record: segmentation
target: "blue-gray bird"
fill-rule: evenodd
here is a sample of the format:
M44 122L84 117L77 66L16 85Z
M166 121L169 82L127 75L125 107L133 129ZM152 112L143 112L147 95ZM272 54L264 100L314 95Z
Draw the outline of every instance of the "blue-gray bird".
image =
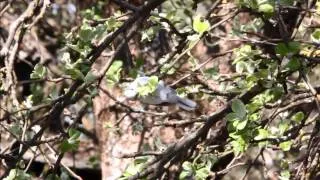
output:
M195 109L197 105L196 102L193 101L186 98L179 97L174 89L173 89L168 86L166 86L162 80L160 80L154 92L149 94L150 95L142 96L138 96L138 98L142 103L148 104L157 105L165 103L176 104L180 107L185 110L190 111ZM145 86L148 82L150 77L144 76L142 76L137 78L126 87L124 91L124 94L127 98L132 99L136 97L137 97L138 93L138 87Z

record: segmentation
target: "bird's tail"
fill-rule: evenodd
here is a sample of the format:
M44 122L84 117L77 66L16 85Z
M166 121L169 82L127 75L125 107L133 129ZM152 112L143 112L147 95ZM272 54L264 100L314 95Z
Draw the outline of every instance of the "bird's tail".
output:
M178 97L177 103L179 107L180 107L185 110L190 111L194 110L195 109L197 105L196 102L193 101L189 99L185 98Z

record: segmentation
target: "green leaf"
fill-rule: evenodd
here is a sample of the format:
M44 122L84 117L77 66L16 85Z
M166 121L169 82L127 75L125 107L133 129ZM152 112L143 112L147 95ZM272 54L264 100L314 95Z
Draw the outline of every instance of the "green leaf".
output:
M200 34L202 34L206 31L209 30L210 26L210 25L209 21L208 21L204 19L200 16L196 16L193 20L193 27L194 31L195 31Z
M288 55L287 54L289 51L287 47L284 43L279 43L275 48L276 53L281 55L282 56Z
M143 58L140 58L136 59L135 63L136 61L136 68L138 68L142 67L145 63L145 62Z
M233 151L234 149L235 154L240 154L238 153L244 152L247 147L247 143L242 139L244 138L238 138L238 139L231 141L231 145L233 146Z
M79 53L83 52L82 51L82 50L78 45L67 43L66 46L75 51Z
M121 74L123 63L121 60L115 60L112 64L108 70L106 74L106 78L108 82L109 85L113 85L119 82L120 78L121 78Z
M256 68L255 69L255 64L253 63L248 62L247 64L246 62L246 69L248 73L253 74Z
M233 133L229 133L229 137L233 139L236 139L241 138L241 134L240 136L237 132L231 132Z
M246 115L247 111L246 113L246 108L242 101L238 99L234 99L236 100L232 101L232 103L231 107L233 112L241 119L243 119Z
M46 68L41 64L40 63L36 64L33 71L30 76L32 80L33 79L44 78L46 74L47 70L46 72Z
M84 79L84 76L81 71L75 68L69 68L65 70L65 72L66 74L71 76L72 79L78 79L80 80Z
M175 73L176 71L177 70L173 67L172 66L171 64L168 63L164 64L161 68L160 73L161 71L161 74L165 73L169 75L171 75Z
M295 54L299 52L300 50L300 43L298 42L289 42L288 45L291 52Z
M264 129L258 129L258 134L255 138L254 136L254 140L259 140L267 138L269 135L268 131Z
M263 4L259 6L258 11L261 12L268 14L270 14L274 13L274 7L270 4Z
M95 76L90 70L85 77L84 80L85 84L88 85L92 83L96 80L97 80L97 76Z
M300 69L301 65L301 63L299 59L297 58L291 58L287 65L286 64L286 69L290 70L291 71L296 71Z
M22 125L21 127L20 123L16 122L11 124L9 129L11 130L9 131L18 137L22 135L23 130L22 129Z
M78 139L79 138L81 134L80 131L76 130L77 129L70 128L68 132L69 137L72 139Z
M286 56L290 53L291 54L295 54L299 52L300 50L300 43L296 42L290 42L287 44L283 43L279 43L276 47L275 49L276 53L281 55L282 56Z
M134 161L134 164L137 165L138 165L141 164L139 165L146 163L148 161L148 157L138 157L140 158L136 158Z
M94 38L95 34L94 29L87 24L86 23L82 25L79 32L79 36L81 40L85 42L89 42Z
M228 113L230 114L226 115L226 119L229 121L239 120L238 115L235 113Z
M291 149L292 141L286 141L281 143L280 142L279 147L284 151L289 151Z
M156 76L151 76L148 81L148 85L152 86L152 87L156 88L159 82L158 81L158 77Z
M240 61L236 63L236 72L241 74L242 73L243 73L246 67L246 63L244 61Z
M179 176L179 178L180 180L184 180L191 176L193 174L188 171L182 171Z
M62 153L68 152L71 151L77 150L80 142L79 139L81 133L78 131L72 128L70 128L68 132L69 137L68 139L63 141L60 145L60 147L59 147Z
M145 162L146 163L148 159L147 157L142 157L135 159L133 163L132 163L128 166L120 179L127 179L127 177L129 177L138 173L139 173L144 166Z
M240 120L236 127L238 130L243 130L246 126L248 122L248 120L242 120L241 122Z
M319 43L320 41L320 29L318 29L314 31L311 35L311 37L312 41Z
M282 170L279 178L281 180L290 180L290 171L286 170L283 171Z
M289 125L287 121L283 121L279 124L278 128L279 126L279 135L281 135L286 131L288 130L290 126Z
M107 34L107 26L104 24L100 24L94 28L94 39L97 40L101 39L106 32Z
M211 78L216 79L218 78L219 71L218 67L214 67L206 69L204 71L206 75L207 76Z
M78 146L78 144L72 143L74 144L69 143L69 142L68 140L64 140L60 145L60 147L59 147L62 153L68 152L70 151L77 150Z
M106 26L109 31L113 31L118 28L124 23L115 17L111 17L109 18L108 19L105 24Z
M138 84L138 94L141 96L146 96L153 93L157 88L159 83L158 77L156 76L151 76L148 80L148 81L145 85L143 84Z
M146 31L142 31L141 41L143 42L145 41L149 42L153 40L158 32L159 32L160 26L153 26L149 28Z
M33 179L30 177L32 176L26 173L22 170L18 169L11 169L8 176L3 179L4 180L29 180Z
M297 113L293 115L291 119L296 122L298 123L302 121L304 118L305 117L303 112L299 111L301 112L297 112Z
M196 178L197 180L201 180L205 179L209 176L210 170L206 167L196 170Z
M191 162L186 161L182 164L182 168L187 171L193 171L193 166Z

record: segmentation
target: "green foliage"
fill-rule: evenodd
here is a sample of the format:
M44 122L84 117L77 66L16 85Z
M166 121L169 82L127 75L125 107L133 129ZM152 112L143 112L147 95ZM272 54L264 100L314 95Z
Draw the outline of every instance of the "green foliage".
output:
M130 178L132 176L138 173L144 168L145 168L145 163L147 162L148 158L149 157L140 157L136 158L133 162L133 163L128 166L123 174L119 179L120 180L126 180Z
M27 101L32 102L32 105L36 105L42 102L44 98L43 95L44 97L43 87L40 85L36 84L32 84L30 88L32 93L32 95L28 96Z
M18 169L12 169L11 171L10 169L9 175L2 180L30 180L32 179L31 175L30 175L26 173L22 170Z
M254 138L254 140L258 140L267 139L265 138L269 137L269 133L268 130L262 129L258 129L258 133Z
M214 79L214 80L218 78L219 70L217 67L213 67L211 68L205 69L204 72L207 77Z
M188 179L190 178L198 180L206 179L209 175L210 174L210 170L212 166L217 160L218 159L214 156L209 154L210 155L199 155L199 156L195 158L193 162L185 161L182 165L183 170L181 172L179 176L179 179L183 180L184 179Z
M283 94L283 88L278 86L271 88L258 95L253 98L251 103L247 105L247 108L250 113L253 113L262 108L264 104L268 103L269 102L274 102L280 98Z
M97 34L96 32L97 28L94 28L90 26L86 23L84 23L81 27L79 33L78 33L80 40L86 43L91 42L92 38L93 40L94 38Z
M246 140L248 135L247 133L248 131L246 128L248 125L249 120L247 115L247 111L245 106L243 102L239 99L235 99L232 103L231 107L233 112L228 114L226 118L228 121L228 125L229 135L233 140L231 144L235 153L239 153L245 151L248 145Z
M74 68L69 68L71 69L66 69L65 72L66 74L71 76L72 79L77 79L81 80L84 79L84 76L82 72L78 69Z
M246 114L247 114L246 112L246 108L244 104L243 104L241 100L237 99L235 99L232 103L232 107L231 105L232 111L236 114L237 118L238 116L240 120L241 119L245 118Z
M298 70L301 69L302 64L301 63L300 59L293 57L295 58L291 58L287 64L286 63L284 71L288 71L293 72Z
M84 18L88 19L97 20L101 19L101 15L102 15L104 8L103 10L103 6L104 6L106 2L102 1L98 1L95 5L96 6L92 6L89 10L89 8L82 11L81 10L81 14Z
M210 25L209 21L204 19L200 16L199 15L197 16L193 19L193 27L194 31L195 31L200 34L202 34L208 30L209 30L210 26Z
M237 154L241 153L247 150L247 149L249 145L247 141L246 141L244 137L240 136L233 136L231 135L233 134L229 135L235 139L232 142L231 140L231 144L233 148L234 153Z
M236 66L236 72L240 73L247 72L251 74L253 74L257 66L260 62L260 61L255 58L256 56L261 54L261 51L252 49L252 46L248 45L245 45L240 48L235 50L235 58L233 62Z
M37 64L36 64L33 71L32 72L30 76L31 79L40 79L45 77L47 72L46 68L41 64L39 63Z
M79 68L81 63L81 59L75 62L72 62L70 53L68 52L66 52L62 54L61 60L64 64L65 66L63 68L65 73L71 77L73 79L78 79L82 80L84 77L84 75ZM81 52L81 50L78 51Z
M168 64L164 64L161 68L161 72L160 70L161 74L165 74L163 73L170 75L174 74L176 71L176 70L171 64L167 63Z
M94 169L98 169L100 165L101 162L99 156L91 156L89 159L89 163Z
M311 38L313 42L319 43L320 41L320 29L316 29L311 35ZM318 1L317 3L319 3Z
M279 43L276 47L275 49L276 53L280 55L281 56L288 56L290 54L297 54L300 50L300 43L296 42L290 42L286 44L284 43Z
M158 77L156 76L152 76L147 80L149 81L145 84L138 84L138 90L137 88L139 96L146 96L153 93L156 90L159 83Z
M282 180L290 180L290 172L287 170L283 170L285 171L281 171L279 179Z
M95 19L96 20L101 20L100 15L93 15L98 12L99 12L98 8L94 8L83 12L85 17L89 18L87 19L85 18L77 34L73 35L73 34L67 36L66 41L66 46L70 49L62 53L60 58L62 63L64 64L63 68L65 73L73 79L83 80L87 83L91 83L96 79L92 75L88 74L90 68L89 64L92 62L88 62L87 56L92 52L93 48L93 44L97 44L100 43L101 39L105 36L118 28L123 24L116 17L122 15L117 12L114 16L104 20L103 23L99 23L98 25L93 26L89 24L89 20ZM111 82L115 80L116 76L112 76Z
M20 137L22 133L22 131L23 131L20 123L18 122L13 123L11 124L9 129L11 133L13 133L16 137Z
M123 66L123 62L119 60L115 60L112 64L108 70L106 74L107 83L112 86L117 83L119 82L121 76L122 66Z
M253 19L248 22L244 24L241 24L240 22L241 18L242 17L236 16L233 21L232 32L233 35L240 37L246 36L241 32L259 32L263 26L264 24L263 19L258 17Z
M149 28L144 31L141 32L142 37L141 38L141 42L151 42L155 37L159 31L160 30L160 26L153 26Z
M69 152L69 151L73 151L77 150L80 142L79 138L81 133L78 131L74 129L70 128L68 132L69 137L68 139L63 141L60 145L60 149L62 153Z
M298 1L288 0L237 0L235 7L228 1L232 10L228 7L224 9L225 4L219 5L205 19L199 10L207 7L206 1L181 0L170 0L163 3L159 9L155 8L142 25L138 21L138 33L134 38L128 39L130 48L137 49L133 55L140 54L134 61L136 67L130 70L129 76L123 72L123 63L122 59L113 62L104 77L110 86L123 82L122 78L131 77L136 79L139 70L144 69L149 76L149 70L160 70L160 72L152 72L155 76L151 76L147 83L139 84L137 90L140 97L147 96L155 92L160 82L158 76L173 81L188 74L188 79L186 78L178 84L176 91L178 95L183 97L191 93L196 101L203 100L196 112L178 112L178 116L170 113L167 117L156 116L149 112L147 120L151 122L167 121L181 117L196 121L195 125L188 124L188 129L200 131L196 126L203 124L201 114L206 114L207 107L217 100L225 102L222 108L231 106L231 112L224 117L220 116L217 121L227 120L228 140L222 143L218 141L202 143L205 138L200 138L196 141L189 141L196 145L192 155L184 158L179 179L208 179L214 163L218 160L212 154L225 153L230 147L236 155L243 153L249 148L277 146L282 154L289 155L292 147L299 148L306 142L296 141L290 137L288 130L297 129L304 125L298 134L303 140L311 137L300 132L306 128L304 121L309 118L309 112L297 111L298 105L292 103L294 109L286 105L287 101L292 102L302 100L294 97L304 90L301 81L302 76L296 77L294 72L299 71L299 75L313 70L313 65L317 64L319 54L317 45L320 41L320 29L304 28L298 27L297 39L293 38L288 42L265 33L270 27L270 33L279 32L280 25L278 14L284 17L292 10L296 10L294 4ZM76 27L68 35L56 34L64 40L61 50L50 49L50 54L54 55L59 54L57 66L63 73L47 73L48 69L38 62L30 75L31 79L54 80L55 77L63 82L57 88L44 91L43 83L32 82L30 86L32 94L25 99L17 96L18 101L25 110L18 107L10 107L11 96L4 101L10 115L8 129L15 138L27 141L36 134L28 129L24 133L23 128L24 120L38 120L41 115L50 115L52 108L59 107L69 109L68 105L87 102L92 110L92 99L99 93L94 85L98 78L92 71L96 62L91 62L93 53L102 41L110 36L123 25L124 19L131 18L133 14L121 14L126 12L115 11L110 17L106 17L106 7L107 1L98 1L95 5L77 15ZM204 58L216 49L210 43L217 40L214 45L223 42L236 41L236 47L241 43L239 48L233 49L232 56L227 57L218 57L219 62L213 62L199 66L198 57ZM80 143L80 132L72 128L68 130L68 135L59 145L59 154L77 150ZM120 179L126 179L146 169L146 163L149 157L137 158L126 170ZM152 127L139 120L130 124L131 131L135 136ZM232 57L233 74L219 74L220 60L227 60ZM169 147L158 136L151 140L152 144L142 144L153 151ZM80 100L76 99L73 93L71 98L61 96L61 90L70 91L69 84L74 84L74 80L80 80L75 92L80 95ZM210 22L218 24L231 14L222 14L233 11L239 13L233 18L232 34L228 25L211 26ZM6 179L31 179L31 176L18 169L12 169ZM220 85L219 89L232 91L232 95L220 96L206 92L212 90L210 84L213 79L213 87ZM118 124L108 122L102 125L109 131L120 134L124 133ZM308 15L304 20L318 20L320 3L316 2L316 12L305 9ZM265 90L256 94L250 99L244 99L242 95L256 87ZM61 168L61 176L49 175L49 179L70 179L68 172ZM280 179L290 179L290 172L287 167L281 166L281 172ZM5 84L6 79L3 67L0 73L1 89L6 89ZM89 164L96 168L100 162L98 157L94 156L89 158ZM32 108L41 103L51 103L43 108L39 111L34 112ZM133 113L127 117L145 119L144 113ZM104 51L110 53L113 49L114 41L106 46ZM120 30L126 36L131 29L126 26ZM196 54L199 46L200 50L207 49L207 54ZM196 81L198 77L211 81L206 83ZM284 27L291 31L290 23L284 21ZM202 154L202 150L210 146L210 150ZM286 108L290 108L278 114L273 113ZM168 45L169 50L161 48L163 44ZM39 40L45 40L46 36L40 36ZM305 7L304 2L300 1L301 7ZM225 132L224 122L221 130ZM241 18L245 15L245 24ZM211 149L211 145L220 147ZM56 35L47 37L54 39ZM59 28L66 32L65 27ZM159 34L160 29L165 34ZM209 44L202 44L198 42L206 42ZM314 124L308 123L308 128ZM116 111L119 106L114 106ZM311 55L314 59L308 59ZM299 91L293 91L299 87ZM161 109L155 108L156 112Z
M193 16L195 12L192 8L192 6L194 2L193 0L186 0L182 2L183 1L177 0L174 0L170 1L165 1L162 6L162 12L158 15L171 21L180 32L189 32L193 29L192 26L192 16Z
M98 76L94 75L90 70L84 78L85 85L86 84L88 85L94 82L96 79L97 81L97 77Z
M273 14L274 12L274 6L270 4L266 3L267 4L263 4L259 5L258 10L260 12L262 12L269 15L269 14Z
M261 119L260 111L266 103L275 101L279 99L283 93L283 89L278 87L274 87L265 91L259 95L255 96L249 104L245 105L241 101L237 99L233 101L231 106L232 108L232 113L229 113L226 117L228 123L228 127L229 135L231 139L231 144L235 153L238 154L245 151L249 147L252 140L263 140L263 139L275 137L275 136L268 131L259 126L256 122ZM264 146L268 143L266 142L260 142L259 145ZM276 137L281 136L283 133L282 134L278 133Z
M280 142L279 147L284 151L289 151L291 149L292 141L286 141L281 143Z
M298 112L291 117L291 119L297 123L300 123L305 117L304 113L300 111L301 112Z

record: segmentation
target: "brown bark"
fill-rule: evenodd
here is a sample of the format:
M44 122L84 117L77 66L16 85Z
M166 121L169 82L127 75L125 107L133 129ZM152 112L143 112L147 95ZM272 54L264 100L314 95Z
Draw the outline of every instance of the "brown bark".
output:
M119 113L111 106L115 104L115 101L114 101L101 91L100 91L98 96L94 98L93 105L95 114L96 122L96 132L99 139L100 158L101 162L102 180L115 179L119 177L129 164L133 160L129 159L123 159L119 157L123 154L137 152L140 140L140 135L133 135L130 126L130 118L124 118L119 126L116 125L117 121L124 116L124 113ZM121 96L121 90L118 88L104 88L108 89L112 96L117 97Z

